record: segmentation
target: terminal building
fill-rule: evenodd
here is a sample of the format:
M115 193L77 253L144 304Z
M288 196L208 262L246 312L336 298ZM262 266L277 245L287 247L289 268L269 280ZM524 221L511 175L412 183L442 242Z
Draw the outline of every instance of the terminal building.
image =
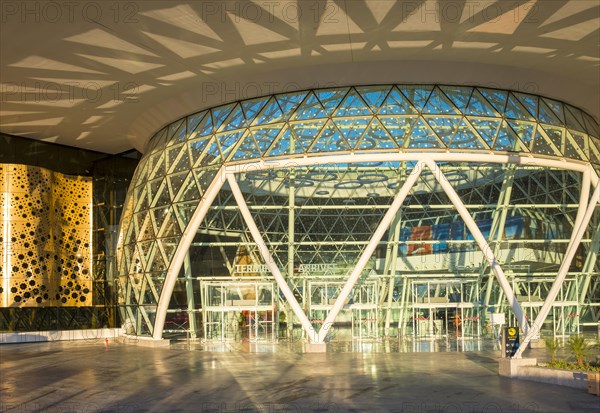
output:
M106 19L111 31L90 25L88 16L79 16L58 35L50 35L51 24L46 20L19 44L3 50L2 153L2 238L1 329L6 332L114 327L127 336L156 341L181 338L211 342L302 340L317 347L338 340L384 340L391 337L415 340L498 338L501 326L518 325L526 343L541 336L567 337L597 330L600 318L600 152L598 50L600 5L590 1L538 2L534 0L514 2L326 2L220 2L184 5L151 2ZM43 21L47 10L4 9L4 31L15 30L34 13ZM78 83L71 95L49 102L48 92L69 82ZM34 39L47 34L63 51L40 51Z

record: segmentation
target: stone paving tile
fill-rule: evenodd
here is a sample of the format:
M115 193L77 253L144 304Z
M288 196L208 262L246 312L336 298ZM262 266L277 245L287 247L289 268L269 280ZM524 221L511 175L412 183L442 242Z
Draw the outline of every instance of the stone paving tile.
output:
M497 375L499 352L485 348L479 351L457 352L352 352L339 345L326 354L305 354L297 351L297 345L256 345L242 344L228 347L226 351L206 351L206 346L177 344L168 348L147 348L111 342L107 350L103 340L72 343L65 342L0 346L0 412L191 412L270 412L408 412L412 413L501 412L520 413L541 412L600 412L600 399L581 390L505 378Z

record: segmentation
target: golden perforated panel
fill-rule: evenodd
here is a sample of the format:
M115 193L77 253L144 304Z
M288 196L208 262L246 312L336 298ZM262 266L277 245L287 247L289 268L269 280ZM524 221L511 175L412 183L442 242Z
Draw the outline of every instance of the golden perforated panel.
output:
M92 305L91 246L92 218L91 214L92 196L92 178L65 175L37 167L11 164L0 164L0 175L2 179L2 199L0 203L2 214L0 221L0 255L2 259L0 285L3 307L51 306L85 306Z

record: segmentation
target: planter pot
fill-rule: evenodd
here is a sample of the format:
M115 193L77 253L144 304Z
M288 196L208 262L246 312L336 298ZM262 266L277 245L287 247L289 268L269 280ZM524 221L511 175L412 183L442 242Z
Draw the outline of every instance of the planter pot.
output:
M597 396L600 396L600 373L588 373L588 392Z

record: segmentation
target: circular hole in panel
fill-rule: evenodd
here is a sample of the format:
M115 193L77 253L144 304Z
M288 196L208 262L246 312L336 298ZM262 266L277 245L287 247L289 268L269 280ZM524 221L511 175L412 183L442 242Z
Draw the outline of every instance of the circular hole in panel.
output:
M389 178L385 175L381 174L366 174L358 176L357 180L362 183L365 184L369 184L387 181L388 179Z
M272 179L276 177L276 172L271 170L267 171L262 171L250 172L246 173L246 179L255 181L258 180L263 180Z
M316 171L314 172L310 172L303 174L298 174L297 177L299 179L304 179L316 181L325 182L336 180L338 177L336 173L330 172L320 172Z
M359 181L351 180L353 181L348 181L336 183L333 188L340 189L357 189L363 186L363 183Z
M315 182L310 180L300 179L294 179L294 187L307 187L314 186ZM285 182L285 187L289 188L291 185L290 186L290 182L287 178Z

